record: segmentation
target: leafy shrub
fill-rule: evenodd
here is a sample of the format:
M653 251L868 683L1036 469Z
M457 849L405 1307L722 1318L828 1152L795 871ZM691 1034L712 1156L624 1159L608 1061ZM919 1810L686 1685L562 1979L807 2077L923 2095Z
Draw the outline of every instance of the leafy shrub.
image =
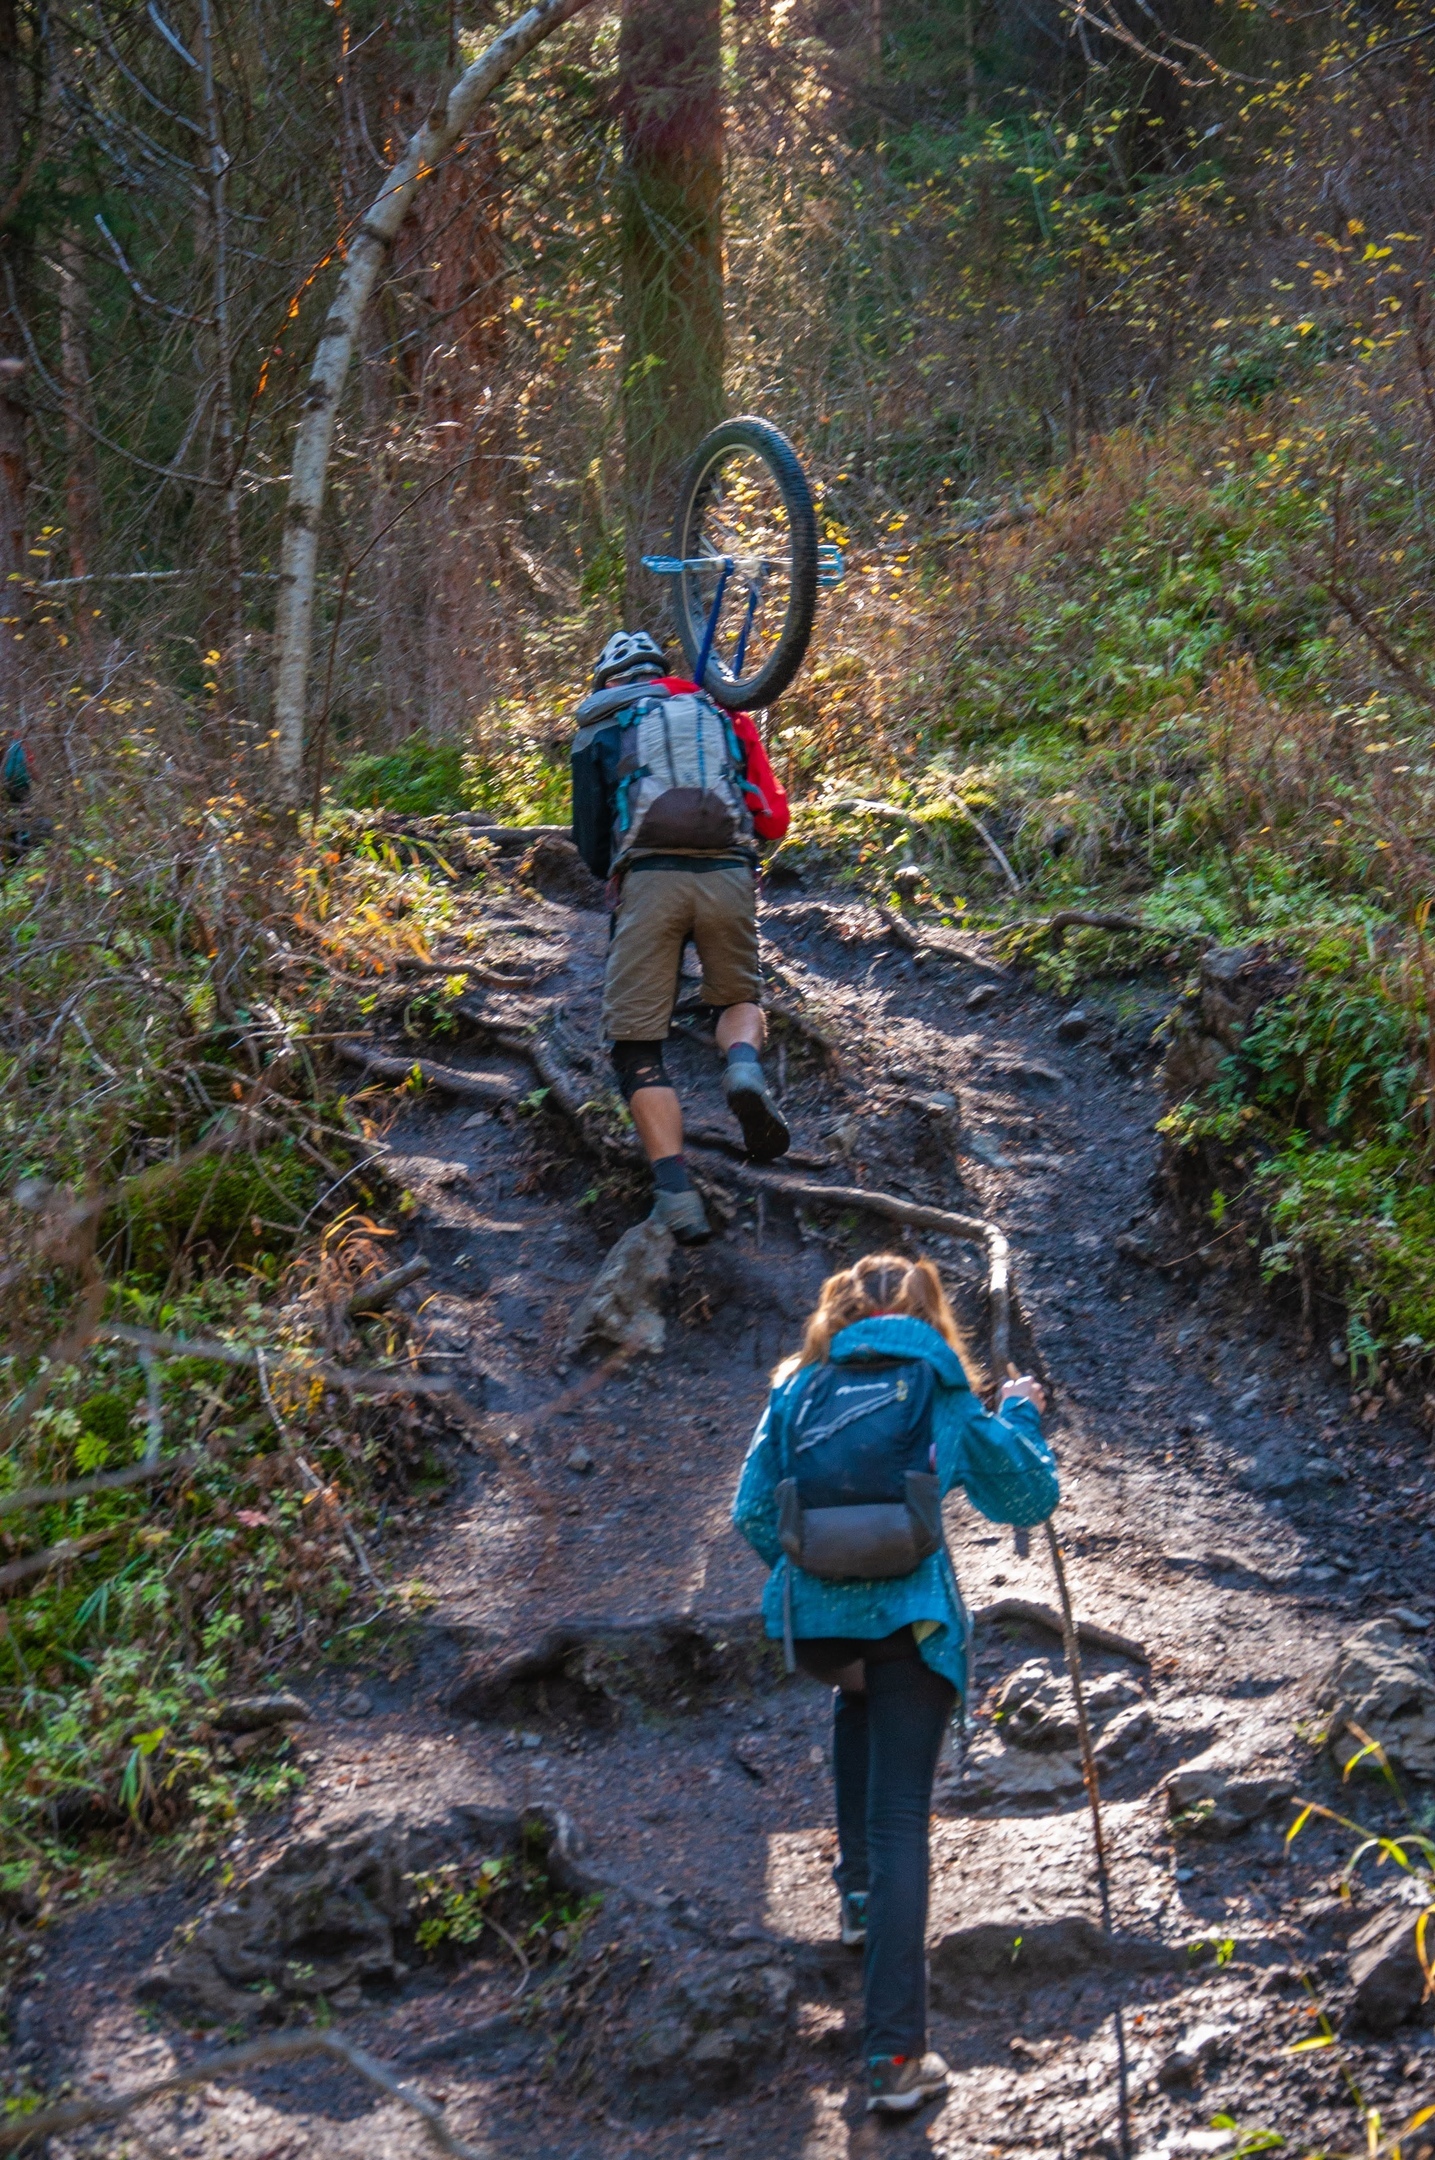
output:
M1435 1347L1435 1186L1413 1175L1409 1151L1398 1139L1349 1148L1316 1146L1304 1133L1295 1133L1276 1157L1259 1167L1255 1183L1268 1201L1275 1239L1262 1261L1268 1279L1291 1273L1307 1255L1343 1286L1372 1350L1391 1344L1406 1360L1428 1356Z
M462 809L465 803L462 748L456 743L432 741L416 734L390 753L360 755L345 766L339 780L339 801L348 808L383 808L407 816L430 816Z

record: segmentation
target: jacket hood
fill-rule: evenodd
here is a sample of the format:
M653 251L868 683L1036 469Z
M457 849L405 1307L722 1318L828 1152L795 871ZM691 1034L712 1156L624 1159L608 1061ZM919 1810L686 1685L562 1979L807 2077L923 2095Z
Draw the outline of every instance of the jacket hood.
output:
M831 1360L838 1363L875 1356L921 1359L930 1364L938 1380L948 1387L970 1387L959 1357L941 1335L926 1322L904 1315L892 1314L860 1320L833 1336L830 1351Z

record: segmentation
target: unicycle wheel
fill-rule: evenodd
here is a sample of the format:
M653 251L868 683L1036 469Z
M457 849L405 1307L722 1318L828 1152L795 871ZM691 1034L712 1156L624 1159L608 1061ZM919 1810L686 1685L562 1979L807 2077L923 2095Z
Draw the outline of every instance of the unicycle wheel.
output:
M682 479L673 539L674 570L673 603L679 640L694 678L721 588L721 598L702 685L727 710L758 709L772 704L794 679L805 655L813 626L819 571L817 521L811 493L792 443L772 424L750 415L722 423L701 440Z

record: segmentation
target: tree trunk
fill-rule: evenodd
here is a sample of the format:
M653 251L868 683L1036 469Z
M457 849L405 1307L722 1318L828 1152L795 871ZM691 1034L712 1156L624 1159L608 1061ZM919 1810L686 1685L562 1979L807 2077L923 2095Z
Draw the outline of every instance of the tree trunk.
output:
M68 575L83 580L96 569L101 535L101 509L96 448L88 427L93 405L88 337L88 302L85 284L85 256L72 227L66 226L59 247L59 325L66 453L65 486ZM82 667L90 673L95 655L94 615L89 588L81 587L76 592L74 619Z
M363 330L362 381L364 427L369 446L366 489L371 552L365 574L366 587L374 612L379 664L378 673L384 701L384 743L394 746L421 725L421 683L417 652L418 632L406 572L403 524L391 528L397 507L391 426L396 410L392 325L386 318L383 293L366 314Z
M23 387L27 368L26 348L12 293L22 301L27 284L28 252L13 219L0 232L0 727L8 730L20 725L20 674L17 644L25 611L20 580L26 575L25 524L28 487L27 416ZM24 154L18 0L0 0L0 198L9 196L20 180Z
M723 136L721 0L624 0L620 40L620 110L624 157L621 217L625 455L625 528L627 597L633 622L661 616L661 588L641 570L640 556L666 547L680 471L700 437L723 416L723 280L722 235Z
M452 479L432 498L434 542L423 551L429 574L426 617L426 718L435 735L449 735L490 698L504 645L503 612L493 589L502 578L505 482L504 431L491 397L505 351L499 169L496 134L491 126L476 131L425 200L421 257L433 265L424 298L433 318L421 381L421 410L433 473L452 470Z
M302 783L307 695L320 516L338 407L362 317L384 260L420 187L440 166L472 123L483 100L539 42L589 4L591 0L538 0L468 67L447 98L413 135L352 240L335 295L319 337L293 445L274 636L277 793L296 804Z
M203 111L206 158L203 170L211 260L211 310L212 356L215 373L215 431L220 471L231 678L241 718L245 683L245 636L242 573L243 567L232 365L233 359L229 291L228 232L226 181L230 160L224 141L214 62L214 28L210 0L200 0L199 17Z

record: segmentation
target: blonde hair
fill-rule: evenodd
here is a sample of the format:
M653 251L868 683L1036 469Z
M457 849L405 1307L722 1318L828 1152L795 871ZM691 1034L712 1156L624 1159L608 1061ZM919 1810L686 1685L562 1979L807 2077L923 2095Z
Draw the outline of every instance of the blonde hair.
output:
M831 1276L824 1282L817 1306L805 1324L801 1350L785 1359L772 1374L774 1384L781 1382L803 1367L828 1361L833 1336L861 1319L891 1312L923 1321L943 1337L959 1358L973 1391L980 1393L985 1379L951 1310L936 1266L925 1257L912 1262L897 1253L866 1255L852 1266Z

